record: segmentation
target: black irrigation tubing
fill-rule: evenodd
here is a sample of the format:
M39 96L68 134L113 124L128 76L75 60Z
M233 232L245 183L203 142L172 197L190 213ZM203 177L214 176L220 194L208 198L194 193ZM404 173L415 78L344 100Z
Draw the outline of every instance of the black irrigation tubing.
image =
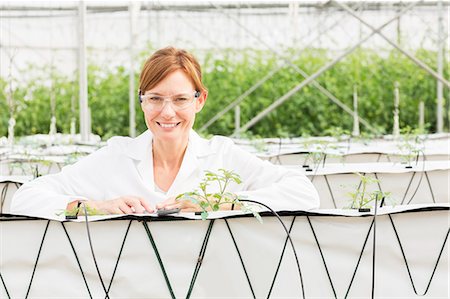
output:
M404 195L400 204L403 205L406 198L408 192L410 188L414 178L416 174L416 172L413 172L413 173L406 189Z
M417 184L417 186L415 190L412 195L407 204L409 204L413 199L418 191L418 190L423 179L424 174L428 177L425 170L425 156L423 153L423 164L422 169L419 180ZM432 195L434 198L433 194ZM417 157L418 159L418 156Z
M347 298L354 280L357 271L359 267L360 262L365 249L366 244L367 244L370 233L374 224L374 223L373 219L372 222L366 235L366 237L363 243L363 245L354 271L344 298Z
M382 154L383 153L379 153L378 156L377 160L375 161L378 162L379 162L381 158Z
M175 295L166 271L160 255L155 242L146 221L142 222L150 242L151 242L152 247L156 256L162 272L167 286L170 293L172 299L176 299Z
M337 207L333 192L332 193L331 185L329 183L327 175L324 175L324 178L326 183L331 196L332 202L333 200L334 208L338 209L337 208Z
M204 238L200 252L198 257L197 262L191 281L186 297L186 299L189 299L191 295L196 280L200 269L201 267L208 243L212 229L213 226L215 222L214 218L213 220L211 220L208 226L208 228Z
M1 274L1 271L0 273L0 279L2 283L5 290L6 294L9 299L11 299L11 297L8 291L7 287Z
M3 204L5 200L6 196L6 193L5 189L7 190L8 183L6 183L4 187L3 187L1 192L0 195L0 213L4 212L3 211Z
M444 249L447 242L450 231L450 228L448 229L442 246L439 253L435 264L430 278L428 282L427 286L423 294L418 294L415 284L413 280L412 276L406 256L395 225L391 215L388 215L393 229L401 251L402 255L408 274L411 284L415 294L418 296L424 296L426 295L428 291L432 281L439 262Z
M289 232L281 218L274 210L265 204L260 202L246 199L244 200L240 200L241 202L245 202L257 204L262 206L268 209L274 215L275 215L281 224L283 228L286 233L292 248L293 253L295 258L299 274L300 284L301 284L302 298L306 298L305 295L304 285L301 270L299 261L295 247L292 239Z
M424 174L425 173L421 172L418 183L417 182L417 186L414 191L407 203L407 205L410 204L410 203L414 198L419 188L423 178Z
M337 296L331 276L328 269L327 264L324 257L321 247L314 229L310 220L309 216L306 216L315 240L320 253L323 264L325 268L326 273L328 277L329 282L333 292L334 298L338 299L337 298Z
M377 205L378 207L377 200L378 198L375 199L374 207L373 226L373 234L372 253L372 290L371 297L372 299L374 298L375 290L375 278L376 262L375 264L376 258L376 227L377 209Z
M61 224L66 235L73 252L77 263L81 273L83 280L85 284L90 298L93 298L88 285L85 275L80 262L74 246L68 233L63 221Z
M40 256L45 238L46 238L46 236L50 222L50 220L48 220L42 238L38 252L35 263L33 269L32 273L28 287L25 297L26 298L28 298L29 293L31 289L31 287L33 280L34 276L37 266Z
M102 276L100 272L94 251L92 241L91 239L89 226L88 221L88 215L85 203L83 202L81 202L84 212L86 229L90 248L95 266L97 273L103 289L105 293L106 298L109 299L108 291L105 286Z
M324 152L323 154L323 158L322 167L325 167L325 165L327 157L327 153Z
M276 279L277 276L280 268L286 247L287 246L288 238L286 237L278 264L270 287L268 293L267 298L269 298L273 289ZM296 216L294 216L292 220L291 224L289 228L289 233L290 233L292 229L295 222Z
M247 281L249 285L250 290L254 299L256 299L256 296L251 283L249 276L247 271L242 257L236 241L233 234L228 222L229 221L225 218L224 220L225 222L231 237L237 252L239 258L245 274Z
M115 275L123 250L128 234L133 220L130 220L125 233L117 259L111 278L110 282L107 290L109 294ZM106 297L104 298L106 299Z
M429 173L425 172L425 176L427 180L430 191L432 197L433 203L437 203L436 202L433 190L431 184L430 180L429 179L428 174Z

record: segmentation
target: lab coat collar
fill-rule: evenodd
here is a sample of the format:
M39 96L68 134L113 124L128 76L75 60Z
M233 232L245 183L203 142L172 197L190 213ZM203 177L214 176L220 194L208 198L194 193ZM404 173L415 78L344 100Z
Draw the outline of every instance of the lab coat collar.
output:
M174 181L168 191L166 196L174 196L184 191L183 188L189 180L192 174L199 170L201 164L199 160L216 152L211 147L208 140L201 138L195 131L191 130L189 136L188 146L185 153L180 169ZM151 191L155 191L153 168L152 141L153 137L150 131L147 131L131 141L126 150L127 155L137 161L137 169L145 185L149 186Z
M144 160L148 154L151 156L153 134L148 130L143 133L137 137L131 140L126 149L125 152L129 157L135 160ZM198 157L202 157L207 156L215 152L211 147L208 140L201 138L194 130L190 130L188 148L192 152L190 153Z

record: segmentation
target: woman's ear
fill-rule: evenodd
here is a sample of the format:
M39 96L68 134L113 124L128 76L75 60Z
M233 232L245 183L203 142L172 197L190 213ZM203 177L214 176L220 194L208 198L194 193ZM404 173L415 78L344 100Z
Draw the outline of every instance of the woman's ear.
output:
M196 101L196 113L201 111L206 102L208 96L208 92L206 91L202 91L199 97Z

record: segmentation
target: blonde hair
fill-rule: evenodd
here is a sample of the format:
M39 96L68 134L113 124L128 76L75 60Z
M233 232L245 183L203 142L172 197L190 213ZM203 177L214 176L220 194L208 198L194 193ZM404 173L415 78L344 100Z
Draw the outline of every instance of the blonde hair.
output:
M148 58L143 67L140 75L139 90L140 94L144 94L146 91L151 89L163 80L170 74L178 70L182 70L190 79L196 90L202 92L202 93L208 91L202 82L201 68L196 58L188 52L184 50L171 47L166 47L155 52L152 56Z

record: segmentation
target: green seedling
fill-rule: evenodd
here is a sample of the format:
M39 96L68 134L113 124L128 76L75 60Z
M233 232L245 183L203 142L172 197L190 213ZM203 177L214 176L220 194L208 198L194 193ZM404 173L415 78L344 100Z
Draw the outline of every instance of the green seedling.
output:
M355 173L359 178L361 183L357 188L355 185L355 190L351 192L347 193L351 200L350 208L355 209L360 209L371 208L375 202L384 199L391 200L391 192L384 192L379 190L375 190L370 192L367 190L370 185L377 183L380 181L372 177L366 176L359 173Z
M219 211L221 206L226 204L230 205L234 204L235 207L238 207L245 212L251 212L256 217L258 221L262 222L261 216L253 209L251 205L245 204L240 201L246 198L227 191L227 187L232 183L238 184L242 183L240 176L232 171L222 169L218 169L218 174L210 171L206 171L203 180L199 183L199 187L193 191L184 193L177 196L175 200L189 200L201 208L201 216L203 220L207 219L209 211ZM208 193L208 187L212 183L216 183L219 187L219 192L213 193Z

